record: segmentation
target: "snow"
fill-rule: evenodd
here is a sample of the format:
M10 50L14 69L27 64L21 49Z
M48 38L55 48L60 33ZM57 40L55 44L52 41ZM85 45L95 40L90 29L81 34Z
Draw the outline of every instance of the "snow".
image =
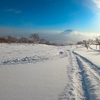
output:
M43 45L20 45L14 44L16 45L10 44L12 45L6 44L1 44L1 52L0 52L2 56L0 56L1 60L0 75L0 99L3 100L52 100L56 100L58 99L58 95L61 93L65 86L68 80L67 71L66 66L67 66L66 62L68 62L67 55L65 54L66 58L62 58L64 54L63 53L63 48L61 51L60 47L49 46ZM14 59L20 59L27 58L25 57L32 59L29 57L32 57L36 60L33 62L26 62L24 60L20 60L19 63L16 60L14 63ZM13 59L13 64L12 62L10 63L2 64L5 60L8 61L12 61ZM47 57L50 60L40 60ZM38 59L38 63L36 59L36 57ZM26 63L22 64L24 62ZM5 49L6 48L8 49Z
M0 43L0 100L100 100L100 63L99 59L100 59L99 53L100 53L99 49L95 51L96 47L92 45L91 45L88 50L83 46L51 46L40 44L6 44L2 43L1 45Z
M8 65L4 67L2 66L0 69L0 99L5 100L39 100L57 100L58 98L58 94L62 91L68 80L66 70L66 58L64 58L60 60L59 59L57 60L48 61L44 63L33 64L15 65ZM6 93L6 97L5 95Z

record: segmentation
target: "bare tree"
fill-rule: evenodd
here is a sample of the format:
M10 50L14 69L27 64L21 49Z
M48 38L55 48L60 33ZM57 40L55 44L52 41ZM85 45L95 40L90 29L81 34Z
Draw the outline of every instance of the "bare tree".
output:
M89 44L86 40L85 40L83 40L83 43L88 50Z
M84 43L82 41L78 41L76 44L79 45Z
M32 40L34 44L35 43L39 42L40 39L37 33L33 33L35 34L31 34L30 36L31 42Z
M99 37L95 37L96 47L97 50L97 45L99 45L99 51L100 49L100 35Z
M25 37L21 37L19 40L20 43L28 43L28 39Z
M4 38L7 40L7 43L15 43L19 40L16 38L11 36L8 36Z

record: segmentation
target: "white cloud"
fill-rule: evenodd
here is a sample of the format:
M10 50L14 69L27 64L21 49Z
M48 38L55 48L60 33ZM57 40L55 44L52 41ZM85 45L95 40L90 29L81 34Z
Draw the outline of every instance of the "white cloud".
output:
M100 34L98 33L92 33L84 32L80 32L72 29L68 29L62 32L57 36L56 35L56 39L54 40L59 40L56 42L61 42L66 44L70 42L70 43L73 42L71 43L76 43L77 41L81 41L90 39L94 39L94 37L100 36ZM69 32L69 33L68 34L68 32Z
M95 4L96 4L99 9L100 7L100 0L93 0Z
M100 16L100 0L86 0L86 2L85 6L89 8L95 15Z
M8 9L4 11L6 12L10 12L17 13L21 13L22 11L14 9Z
M77 41L83 41L83 40L93 39L94 37L98 35L96 33L82 33L82 32L78 32L78 31L72 29L68 29L64 31L59 33L59 34L40 34L41 37L46 39L52 42L54 42L54 43L60 43L61 44L63 43L63 44L76 43ZM99 35L99 34L98 34Z

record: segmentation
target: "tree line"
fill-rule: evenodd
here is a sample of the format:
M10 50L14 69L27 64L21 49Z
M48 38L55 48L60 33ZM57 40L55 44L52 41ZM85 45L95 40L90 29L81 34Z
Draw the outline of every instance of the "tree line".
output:
M81 41L77 41L79 42L75 43L79 45L82 44L88 49L89 45L96 45L96 50L98 45L99 47L99 51L100 49L100 36L96 37L94 37L94 39L85 40Z
M28 38L26 37L18 37L20 38L16 37L8 36L4 37L0 37L0 43L35 43L42 44L53 45L57 45L55 43L51 43L48 41L44 39L41 39L37 33L33 33L35 34L31 34Z

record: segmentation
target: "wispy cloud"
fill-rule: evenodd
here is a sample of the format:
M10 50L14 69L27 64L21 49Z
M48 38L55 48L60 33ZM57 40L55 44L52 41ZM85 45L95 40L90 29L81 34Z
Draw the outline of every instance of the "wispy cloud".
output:
M99 9L100 7L100 0L93 0L95 4L96 4Z
M8 9L4 11L6 12L10 12L17 13L21 13L23 11L19 10L13 9Z
M21 13L23 11L15 11L15 13Z
M7 27L1 27L0 25L0 37L5 36L12 36L16 37L25 36L30 36L28 35L32 33L31 32L27 30L15 28Z

